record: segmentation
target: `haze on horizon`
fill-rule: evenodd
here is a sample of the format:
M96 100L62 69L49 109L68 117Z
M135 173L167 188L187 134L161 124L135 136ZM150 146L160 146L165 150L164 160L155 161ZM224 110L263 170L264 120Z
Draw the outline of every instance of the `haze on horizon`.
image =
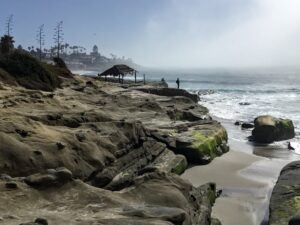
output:
M2 0L0 11L0 33L3 34L5 21L10 14L14 14L14 24L13 35L17 43L26 46L36 45L35 36L37 28L40 24L45 24L46 30L46 46L53 46L53 29L57 21L64 20L64 27L65 41L73 45L81 45L90 50L95 43L99 46L100 53L107 55L111 53L132 58L136 63L146 66L166 68L237 67L247 67L300 66L300 1L294 0L178 0L90 0L86 1L78 0L29 0L25 1L13 0Z

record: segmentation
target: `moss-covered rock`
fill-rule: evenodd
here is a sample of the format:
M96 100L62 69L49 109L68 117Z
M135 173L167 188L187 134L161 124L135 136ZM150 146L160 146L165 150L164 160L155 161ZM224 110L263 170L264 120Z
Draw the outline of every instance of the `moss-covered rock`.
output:
M162 171L171 172L179 175L183 173L186 169L188 166L187 160L186 160L185 156L178 154L179 155L174 154L171 150L165 149L165 151L160 154L154 161L150 166L151 167L157 168L157 169Z
M171 171L172 172L179 175L183 173L186 169L188 166L188 164L186 158L182 155L176 155L176 159L174 161L174 166Z
M221 155L229 150L227 143L227 133L224 127L220 125L220 124L216 122L212 122L212 124L206 125L200 125L193 128L185 132L178 134L176 141L176 150L181 154L185 155L190 163L201 164L205 164L209 162L216 157Z
M290 220L295 216L300 214L300 187L299 183L300 177L300 160L295 162L291 163L284 167L273 190L270 202L270 225L287 225Z
M255 119L254 123L255 127L253 131L252 132L253 139L257 142L262 143L270 143L274 141L278 141L290 139L294 137L295 135L294 126L292 121L288 119L284 119L272 117L272 116L267 115L265 116L260 116Z

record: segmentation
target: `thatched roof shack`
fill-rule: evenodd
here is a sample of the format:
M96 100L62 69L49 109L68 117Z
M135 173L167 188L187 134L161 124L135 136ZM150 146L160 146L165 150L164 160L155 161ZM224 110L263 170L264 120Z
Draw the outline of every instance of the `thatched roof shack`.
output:
M100 74L97 75L100 76L105 76L105 79L108 76L112 76L117 77L118 75L119 79L119 82L121 82L121 81L120 79L122 75L122 81L123 81L125 75L129 75L127 74L134 75L135 77L135 83L136 81L136 70L126 65L122 64L117 64L119 65L114 65L114 66L106 70Z

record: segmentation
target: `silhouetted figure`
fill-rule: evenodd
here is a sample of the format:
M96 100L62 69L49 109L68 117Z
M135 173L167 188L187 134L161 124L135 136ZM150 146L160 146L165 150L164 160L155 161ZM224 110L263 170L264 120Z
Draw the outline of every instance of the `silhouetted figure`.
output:
M180 86L180 81L178 77L176 81L177 86L178 90Z

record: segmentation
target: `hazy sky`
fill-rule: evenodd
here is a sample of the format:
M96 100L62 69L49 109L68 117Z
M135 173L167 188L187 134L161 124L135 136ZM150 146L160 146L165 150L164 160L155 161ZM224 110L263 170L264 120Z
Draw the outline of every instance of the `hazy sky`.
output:
M264 66L285 66L292 65L300 66L300 0L294 0L1 0L0 15L0 32L3 33L5 21L9 14L14 14L14 28L13 33L17 42L24 46L36 45L35 38L37 27L44 23L47 37L46 42L47 46L53 45L53 29L57 21L64 20L64 25L65 40L72 45L81 45L89 49L96 43L102 54L114 53L120 56L132 57L139 64L158 67L241 67Z

